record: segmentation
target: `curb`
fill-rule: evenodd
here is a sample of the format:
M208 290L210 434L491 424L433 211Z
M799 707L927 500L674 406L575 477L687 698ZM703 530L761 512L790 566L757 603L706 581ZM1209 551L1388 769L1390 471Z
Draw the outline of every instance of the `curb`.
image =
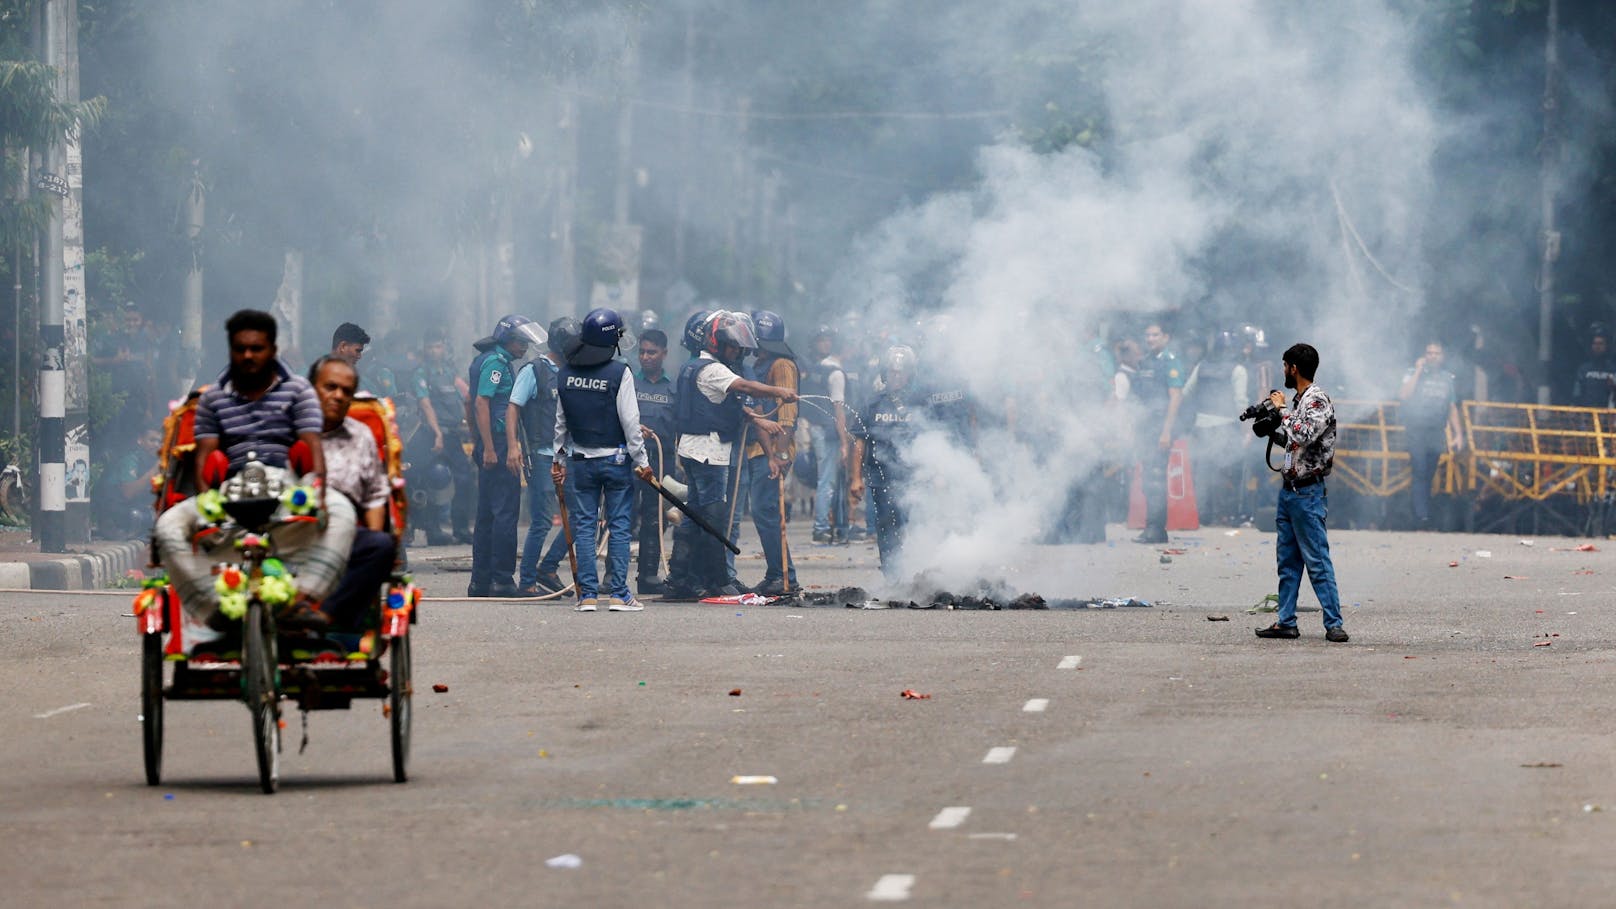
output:
M90 590L101 589L118 580L130 569L142 568L147 564L148 545L140 540L122 543L97 545L96 551L22 562L0 562L0 588L10 589L57 590Z

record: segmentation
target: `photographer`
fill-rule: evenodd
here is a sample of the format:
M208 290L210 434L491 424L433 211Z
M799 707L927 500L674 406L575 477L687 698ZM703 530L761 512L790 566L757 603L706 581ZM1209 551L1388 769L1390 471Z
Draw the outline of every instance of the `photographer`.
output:
M1301 635L1296 623L1297 600L1304 567L1322 608L1327 642L1345 642L1350 639L1344 629L1326 531L1327 501L1325 482L1332 468L1337 423L1332 402L1322 388L1312 382L1320 359L1317 350L1306 343L1292 345L1283 355L1284 385L1296 391L1291 408L1287 410L1283 393L1274 390L1269 397L1274 411L1259 417L1253 430L1285 449L1282 484L1276 508L1278 590L1279 604L1275 623L1254 633L1261 638L1294 639Z

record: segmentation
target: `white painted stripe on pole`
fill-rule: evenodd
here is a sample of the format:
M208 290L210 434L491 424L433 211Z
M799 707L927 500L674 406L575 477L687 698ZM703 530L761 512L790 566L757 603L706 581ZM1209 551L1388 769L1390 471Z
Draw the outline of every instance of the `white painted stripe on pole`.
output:
M971 811L970 807L956 806L958 807L944 807L929 824L929 829L937 830L957 828L967 819Z
M1008 763L1014 755L1017 749L1013 746L992 747L983 759L983 763L990 764L1001 764Z
M40 465L40 507L43 512L66 512L65 464L60 463L45 463Z
M45 719L61 714L93 706L89 703L77 703L47 711L43 713L34 715L36 718Z
M1068 655L1061 660L1056 668L1065 670L1077 668L1081 662L1081 656L1077 655Z
M908 900L915 881L915 876L908 874L888 874L882 876L875 885L866 895L869 900L874 901L892 902Z
M1050 700L1043 698L1035 698L1027 700L1022 709L1023 712L1032 713L1040 713L1045 712Z
M39 416L43 418L65 418L65 371L60 369L40 370L39 376L40 388L40 409Z

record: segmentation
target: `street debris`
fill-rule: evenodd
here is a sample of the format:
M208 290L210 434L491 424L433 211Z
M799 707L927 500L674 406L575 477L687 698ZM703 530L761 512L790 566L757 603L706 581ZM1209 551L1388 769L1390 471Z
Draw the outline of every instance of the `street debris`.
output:
M1597 552L1600 550L1593 544L1582 544L1575 547L1563 548L1559 547L1551 548L1551 551L1564 552Z
M928 693L921 693L917 692L912 689L904 689L901 693L902 698L908 700L914 700L929 699L933 696Z
M1460 563L1457 561L1451 561L1447 564L1449 568L1454 568L1458 567Z
M1538 647L1545 647L1552 646L1552 641L1545 640L1536 642L1531 646Z
M1226 615L1207 615L1206 620L1210 622L1230 622L1230 617Z
M1534 769L1557 768L1563 767L1563 763L1557 762L1541 761L1532 763L1525 763L1518 765L1523 768Z
M449 689L446 684L436 683L432 685L432 690L436 693L447 693Z
M738 775L732 777L731 783L737 785L770 785L778 783L777 777L771 775Z
M1277 612L1278 608L1278 593L1272 593L1266 595L1250 608L1246 610L1246 614L1253 614Z
M1475 555L1479 558L1492 558L1492 552L1487 550L1476 550Z
M722 605L730 605L757 606L768 605L784 598L768 596L752 593L734 595L709 597L698 601L703 604Z
M553 857L545 861L547 867L559 869L576 869L581 867L582 863L581 857L575 854L569 853Z
M1518 541L1521 546L1531 547L1535 546L1535 541L1532 540L1522 539Z
M728 695L732 697L741 697L743 692L741 688L734 688L729 691Z
M1531 579L1527 576L1505 575L1503 579L1510 580L1526 580Z

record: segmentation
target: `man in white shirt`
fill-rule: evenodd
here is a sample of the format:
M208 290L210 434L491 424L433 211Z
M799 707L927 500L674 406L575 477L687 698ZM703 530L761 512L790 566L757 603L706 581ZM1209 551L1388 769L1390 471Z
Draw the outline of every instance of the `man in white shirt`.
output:
M758 431L779 431L779 425L746 411L742 396L775 398L788 404L798 398L794 391L744 379L735 372L745 354L758 346L751 328L734 314L720 310L710 315L704 327L704 347L699 356L687 362L680 373L676 396L676 418L680 435L677 452L689 481L689 505L716 527L727 526L726 499L730 467L736 460L734 449L744 423L751 422L760 427ZM675 530L675 543L665 597L669 599L699 599L707 595L740 593L739 589L728 589L723 543L697 527L693 521L685 521Z

